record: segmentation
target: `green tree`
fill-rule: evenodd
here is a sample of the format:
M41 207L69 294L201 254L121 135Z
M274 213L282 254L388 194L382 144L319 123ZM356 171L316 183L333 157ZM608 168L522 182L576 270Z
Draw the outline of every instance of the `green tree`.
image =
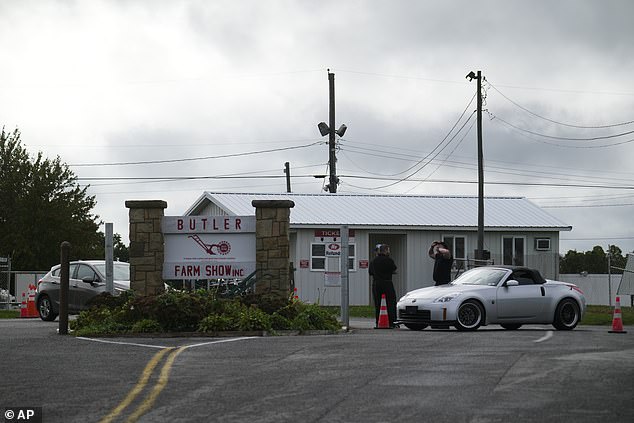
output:
M113 236L113 255L115 261L129 262L129 250L127 246L122 242L122 238L120 234L116 233ZM100 259L104 259L105 255L105 236L104 232L99 232L98 235L99 238L98 243L99 247L95 247L94 256L92 257L87 257L85 258Z
M94 258L100 246L98 232L99 223L98 217L91 212L96 203L94 196L87 195L87 187L79 187L75 175L59 157L52 160L44 157L40 151L33 159L22 145L18 129L8 134L3 128L0 134L0 255L12 257L13 268L21 270L44 270L59 262L61 241L71 242L71 258Z
M617 268L624 269L627 258L622 255L622 251L619 247L612 245L607 253L601 246L594 246L592 250L582 253L575 250L569 250L566 255L560 258L560 273L568 274L575 273L587 272L591 274L604 274L608 273L608 252L610 255L610 265L612 266L611 273L623 273Z

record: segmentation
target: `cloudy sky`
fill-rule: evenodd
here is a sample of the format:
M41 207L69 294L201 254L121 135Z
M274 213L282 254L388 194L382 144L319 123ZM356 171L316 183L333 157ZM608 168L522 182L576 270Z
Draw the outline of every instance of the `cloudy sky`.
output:
M624 1L319 1L78 1L4 1L0 2L0 124L10 131L18 127L29 151L63 158L98 201L95 212L128 240L126 199L162 199L168 201L167 215L181 215L205 190L229 192L285 192L284 163L290 161L293 192L321 193L325 182L312 176L327 173L328 149L316 126L319 121L328 121L328 68L335 74L337 127L344 122L349 128L339 143L337 170L341 193L372 193L477 195L477 143L474 117L476 82L464 78L471 71L483 71L485 96L483 128L486 196L525 196L574 228L562 235L561 252L614 244L626 251L634 251L634 93L634 2Z

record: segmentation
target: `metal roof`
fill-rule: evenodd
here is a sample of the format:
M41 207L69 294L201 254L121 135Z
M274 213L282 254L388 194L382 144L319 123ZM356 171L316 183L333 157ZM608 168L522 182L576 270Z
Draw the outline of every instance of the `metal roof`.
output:
M477 228L478 202L477 196L430 196L396 195L320 194L305 194L283 193L272 194L250 193L227 193L205 192L186 213L186 215L199 214L203 208L212 203L231 215L254 215L254 209L251 203L254 200L292 200L295 204L290 213L291 226L309 226L346 225L357 227L461 228L468 229ZM572 227L559 220L525 198L519 197L485 197L484 204L485 227L504 229L519 228L537 230L570 231Z

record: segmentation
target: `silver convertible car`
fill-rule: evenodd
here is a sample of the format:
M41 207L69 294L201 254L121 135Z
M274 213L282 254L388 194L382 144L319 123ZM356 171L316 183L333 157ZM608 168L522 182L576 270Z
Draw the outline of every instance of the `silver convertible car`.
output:
M582 291L574 284L544 279L537 270L525 267L495 266L487 266L470 269L449 284L418 289L408 293L397 302L398 323L402 324L412 330L421 330L429 326L433 328L446 328L453 326L462 331L470 331L478 329L481 325L498 324L509 330L519 329L523 324L551 324L558 330L573 330L585 314L586 301Z

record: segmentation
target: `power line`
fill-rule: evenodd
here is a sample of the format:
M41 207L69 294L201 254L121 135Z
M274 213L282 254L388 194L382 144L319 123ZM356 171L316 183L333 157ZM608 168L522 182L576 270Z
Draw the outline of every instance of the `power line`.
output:
M413 165L402 171L392 174L387 176L396 176L407 172L411 170L417 166L430 156L437 149L444 143L462 119L475 98L477 96L474 94L465 108L459 117L449 131L445 136L426 156L419 160ZM466 124L471 118L475 112L473 112L464 124L452 138L449 142L451 142L459 132L463 129ZM346 141L345 139L342 141Z
M340 73L345 73L370 76L374 76L399 79L416 80L449 84L463 85L467 84L462 79L456 80L449 80L437 78L421 77L409 75L401 75L366 71L348 70L336 69L334 70ZM542 87L532 87L502 84L498 84L499 87L536 91L542 91L577 94L597 94L606 95L629 96L634 96L634 92L620 92L612 91L590 90L576 90Z
M358 154L364 154L366 150L390 154L390 156L382 155L373 155L377 157L399 160L413 161L419 156L424 153L418 150L403 148L398 149L402 151L410 151L414 154L411 155L400 153L393 151L388 151L377 149L367 148L362 151L353 151ZM487 163L499 163L513 166L513 169L517 169L517 167L528 167L537 169L541 168L563 170L567 169L577 171L584 171L582 169L557 165L557 166L540 165L534 166L527 166L525 162L513 162L488 159ZM634 172L628 172L603 169L587 169L585 171L595 173L634 176ZM346 147L351 152L350 148L360 149L355 145L366 145L382 147L382 144L371 143L354 140L353 143ZM457 161L456 163L472 164L474 157L462 156L456 156L453 157L462 158L469 161L469 163Z
M419 168L415 171L408 175L392 183L380 186L374 187L376 189L381 189L386 188L411 179L411 177L415 175L421 171L439 155L455 138L469 122L473 116L476 112L474 111L467 119L460 128L443 147L439 149L437 153L430 160L429 156L442 145L447 137L432 150L429 154L419 161L414 166L410 167L410 169L419 164L424 160L429 158L429 160Z
M487 173L508 174L512 175L525 176L548 177L564 180L569 180L572 178L591 179L593 182L598 180L607 182L612 181L616 183L622 183L625 181L621 178L612 178L603 176L589 175L588 176L569 173L571 172L563 173L550 171L546 172L542 171L524 170L513 167L512 168L501 166L490 165L485 169ZM447 167L472 170L476 168L476 165L470 162L466 162L453 160L448 160L449 155L444 159L442 159L442 163ZM371 153L372 152L355 150L349 146L346 150L352 153L399 160L407 160L407 159ZM360 169L367 173L376 176L394 176L392 175L385 175L367 171ZM382 150L369 150L371 151L380 151ZM433 158L432 162L437 160ZM506 162L497 162L501 164Z
M566 137L555 136L551 135L545 134L540 133L519 127L510 123L496 115L489 112L489 114L492 118L500 121L513 128L523 132L542 137L546 138L559 140L578 141L590 141L610 139L632 134L634 133L634 130L628 131L622 133L603 136L589 137L582 138Z
M239 157L251 155L260 154L306 148L322 143L322 141L318 141L313 143L304 145L273 149L256 151L241 153L237 153L214 156L207 156L188 158L177 159L157 160L146 161L128 162L102 163L69 164L72 167L83 167L106 166L120 166L135 165L158 164L174 163L194 161L214 159L234 157Z
M534 116L552 123L568 127L586 129L598 129L615 127L620 126L625 126L634 123L634 120L612 124L603 125L587 126L582 125L572 124L565 123L548 118L538 114L528 109L514 101L501 92L501 91L487 80L487 84L496 91L504 98L511 103L522 110Z
M634 203L624 203L620 204L595 204L591 205L587 204L581 205L550 205L552 206L545 205L539 206L542 208L588 208L611 207L617 207L630 206L634 206Z
M612 189L634 190L634 185L630 186L624 186L602 185L594 184L590 185L586 184L563 184L531 182L513 182L491 181L487 181L486 185L498 185L521 186L535 186L573 188L589 188ZM410 179L409 182L419 182L421 181L433 183L444 183L467 184L477 184L479 181L457 180L433 179L424 180L420 179ZM372 177L356 175L340 175L343 177L358 179L375 180L392 180L391 178L379 177Z
M440 167L444 165L452 155L455 151L462 143L466 137L471 131L476 122L475 119L469 127L462 137L454 147L450 153L443 159L441 161L436 167L425 179L426 180L428 179L436 173ZM419 181L419 183L405 192L408 193L415 189L423 183Z

